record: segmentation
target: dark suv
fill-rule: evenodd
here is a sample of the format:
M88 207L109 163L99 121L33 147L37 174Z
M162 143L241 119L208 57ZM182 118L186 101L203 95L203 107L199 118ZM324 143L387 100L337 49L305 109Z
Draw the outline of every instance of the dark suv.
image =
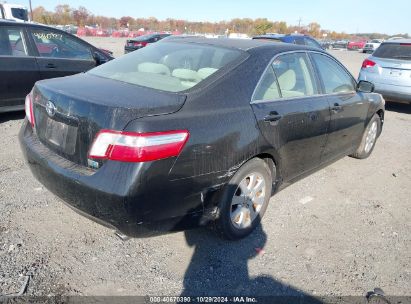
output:
M30 91L37 80L66 76L86 71L96 66L113 59L107 51L101 50L78 38L63 31L50 27L32 23L23 23L11 21L0 21L0 112L14 111L24 109L24 103L25 97Z
M262 35L253 37L253 39L261 39L272 40L276 41L301 45L304 45L321 49L323 49L323 47L313 38L311 36L298 34L290 34L286 35L280 34L265 34L267 35Z
M172 34L161 34L155 33L157 34L149 34L140 36L132 39L128 39L126 42L125 49L124 47L125 54L147 46L149 44L154 43L162 39L171 35Z

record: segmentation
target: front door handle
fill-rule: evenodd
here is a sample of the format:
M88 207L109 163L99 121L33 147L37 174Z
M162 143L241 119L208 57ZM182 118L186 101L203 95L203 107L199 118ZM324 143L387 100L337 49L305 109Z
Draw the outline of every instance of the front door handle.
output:
M342 111L343 107L338 103L334 103L333 107L331 109L332 111L337 113L338 112Z
M56 65L52 63L49 63L44 67L52 69L56 68Z
M275 122L281 119L283 117L275 111L273 111L268 114L270 115L265 116L264 119L265 122Z

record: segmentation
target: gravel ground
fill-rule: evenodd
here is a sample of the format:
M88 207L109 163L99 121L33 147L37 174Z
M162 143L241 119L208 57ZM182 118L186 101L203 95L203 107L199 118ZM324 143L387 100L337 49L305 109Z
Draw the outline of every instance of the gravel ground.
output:
M269 295L306 293L312 295L362 295L376 287L382 288L388 295L402 296L411 294L411 218L410 214L411 204L411 108L407 105L396 104L387 106L386 121L383 132L371 157L361 161L347 157L287 188L271 199L271 203L263 220L261 228L246 239L238 242L222 241L206 228L143 239L134 239L124 242L114 235L112 231L76 214L35 180L23 160L17 140L24 113L0 114L0 260L0 295L17 292L28 274L30 279L26 294L31 295L167 295L231 294ZM364 55L356 52L338 52L333 52L357 76ZM125 39L101 39L95 44L110 49L121 50Z

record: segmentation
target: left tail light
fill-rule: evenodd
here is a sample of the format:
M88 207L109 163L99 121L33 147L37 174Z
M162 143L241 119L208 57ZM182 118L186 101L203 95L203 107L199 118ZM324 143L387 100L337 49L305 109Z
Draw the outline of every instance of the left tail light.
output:
M26 96L25 101L25 112L26 116L32 127L34 127L35 122L34 119L33 100L33 93L31 92Z
M189 137L189 132L185 130L145 133L123 132L108 130L101 130L96 137L89 152L89 158L94 159L106 159L127 162L140 162L153 161L178 156L183 148Z

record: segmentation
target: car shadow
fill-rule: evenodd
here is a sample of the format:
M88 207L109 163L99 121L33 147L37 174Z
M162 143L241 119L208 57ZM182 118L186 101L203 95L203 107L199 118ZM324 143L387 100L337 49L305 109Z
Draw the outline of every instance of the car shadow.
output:
M252 262L260 264L259 268L263 270L265 265L263 249L267 239L267 235L263 230L260 225L251 235L239 241L229 241L219 238L216 234L209 230L205 229L185 230L185 238L188 246L194 247L194 253L185 273L183 284L185 288L180 296L202 297L200 296L213 297L220 296L229 297L229 303L233 302L233 297L258 297L258 303L324 303L318 299L294 288L290 286L285 282L278 281L268 275L262 275L255 277L251 275L248 266L249 261L258 259Z
M410 104L400 103L390 102L386 102L385 107L386 111L399 112L397 113L411 114L411 106Z
M0 123L3 123L9 121L17 120L21 120L25 118L25 112L23 111L15 111L17 112L12 112L0 113Z

